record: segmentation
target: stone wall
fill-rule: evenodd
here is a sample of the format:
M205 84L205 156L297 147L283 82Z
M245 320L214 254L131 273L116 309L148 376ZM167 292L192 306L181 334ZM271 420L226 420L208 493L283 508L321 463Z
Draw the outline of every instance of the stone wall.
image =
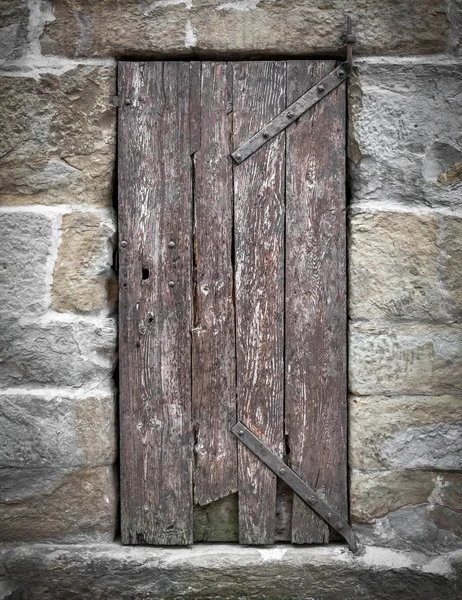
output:
M116 239L114 208L116 110L112 107L118 58L341 56L346 16L350 12L357 37L355 71L349 83L350 287L350 422L351 518L364 542L436 552L454 549L462 545L462 60L460 56L461 2L456 0L355 0L128 0L124 2L80 0L0 0L1 103L0 120L0 310L2 314L0 378L0 540L70 542L112 540L117 529L116 412L113 378L116 343L116 279L111 265Z

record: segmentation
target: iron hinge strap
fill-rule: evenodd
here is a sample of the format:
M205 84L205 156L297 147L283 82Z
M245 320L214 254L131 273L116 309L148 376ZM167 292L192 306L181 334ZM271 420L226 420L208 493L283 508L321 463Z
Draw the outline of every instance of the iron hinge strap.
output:
M270 469L278 476L314 511L345 539L351 551L356 553L357 547L354 533L347 521L341 517L339 513L330 506L318 495L316 491L304 481L289 467L281 460L264 444L244 425L239 421L231 430L242 443L251 451Z
M344 62L322 79L259 131L250 138L231 154L236 163L240 164L261 147L291 124L336 88L347 78L351 71L350 65L346 62Z
M240 164L261 147L291 124L335 89L351 75L353 64L353 45L356 39L352 33L351 19L348 15L347 24L347 33L345 39L347 60L343 62L315 85L306 92L286 109L234 151L231 155L237 164Z

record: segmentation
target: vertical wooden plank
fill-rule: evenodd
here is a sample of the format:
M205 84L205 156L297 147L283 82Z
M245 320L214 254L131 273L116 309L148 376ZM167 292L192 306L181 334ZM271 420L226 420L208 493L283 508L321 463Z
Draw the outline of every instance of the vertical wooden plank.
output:
M238 416L261 440L281 457L283 453L283 398L284 224L284 159L285 141L283 132L241 164L234 166L235 268ZM233 150L285 108L285 62L243 62L233 64ZM276 478L265 465L240 443L238 449L239 510L240 542L248 544L271 544L274 539L276 503Z
M192 542L192 452L190 372L191 368L190 322L191 318L191 184L189 145L189 62L122 63L119 72L119 143L120 353L121 509L123 543L188 544Z
M237 456L236 439L229 429L236 423L235 355L235 336L232 251L233 211L231 140L231 110L229 94L232 82L228 75L229 66L223 62L203 62L201 80L201 110L197 111L194 120L200 124L200 146L193 156L195 177L194 196L194 308L192 377L193 393L192 398L195 439L194 500L196 504L204 505L237 492Z
M344 83L287 129L286 248L286 359L285 404L286 428L289 438L291 467L321 494L342 516L347 517L346 425L347 421L346 394L346 278L345 237L345 84ZM287 102L291 103L335 67L335 61L287 61ZM300 500L294 496L291 540L295 543L316 543L329 541L328 526Z

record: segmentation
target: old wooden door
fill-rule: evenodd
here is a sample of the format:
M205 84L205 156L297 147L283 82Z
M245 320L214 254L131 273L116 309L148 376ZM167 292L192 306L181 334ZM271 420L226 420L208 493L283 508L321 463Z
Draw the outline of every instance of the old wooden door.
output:
M240 543L271 544L278 538L276 511L279 496L286 498L284 509L289 516L289 539L296 543L328 542L329 526L295 495L277 485L277 477L229 431L238 419L346 519L347 515L346 429L345 135L345 82L238 165L230 154L337 66L334 61L291 60L239 62L121 62L119 70L119 189L121 513L123 543L174 544L193 543L193 509L238 493Z

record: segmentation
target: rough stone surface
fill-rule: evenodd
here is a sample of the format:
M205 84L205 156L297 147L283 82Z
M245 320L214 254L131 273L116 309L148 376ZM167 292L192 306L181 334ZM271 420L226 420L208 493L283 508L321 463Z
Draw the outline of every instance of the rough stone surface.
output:
M0 467L36 468L43 467L96 466L113 464L116 456L115 402L113 396L80 398L11 394L0 395Z
M462 469L462 455L460 430L462 423L462 396L411 396L394 398L373 396L365 398L351 397L349 405L349 465L361 469L440 469L445 470Z
M352 318L367 319L380 318L449 319L448 315L444 312L442 282L440 282L440 260L438 242L439 219L435 216L423 216L399 213L381 213L377 214L358 214L351 220L349 288L350 314Z
M113 246L115 241L115 226L112 215L98 212L74 212L63 216L62 225L62 240L59 248L58 259L54 270L52 307L58 311L88 312L115 306L117 295L117 282L111 267L112 261Z
M113 68L97 66L80 66L60 75L42 74L37 80L25 77L2 77L0 83L2 90L2 110L0 114L0 129L3 133L0 145L0 203L5 204L90 204L100 206L112 204L112 183L115 155L115 128L116 112L109 99L115 92L115 74Z
M20 57L27 47L29 10L26 0L0 0L0 64L9 59L15 59Z
M0 600L24 600L24 596L21 587L17 585L12 583L6 579L2 579L2 576L0 574Z
M433 511L444 510L456 511L460 510L462 497L462 473L453 473L422 471L372 471L366 472L353 469L351 474L350 501L351 518L356 522L370 522L407 505L417 505L426 504L433 505ZM460 529L460 523L456 529Z
M390 512L407 505L414 505L426 503L434 488L434 474L430 472L409 471L405 472L379 472L364 472L353 470L351 474L350 485L350 511L351 519L356 522L373 522L377 517L382 517Z
M367 548L363 556L354 557L342 547L334 546L326 548L277 546L273 548L258 548L200 544L190 549L125 548L115 544L86 546L52 546L36 545L4 549L5 564L11 578L20 582L27 590L27 600L68 600L72 598L99 600L117 598L121 600L200 598L206 600L256 600L262 598L269 600L289 600L315 598L319 600L391 600L457 600L455 571L450 562L451 555L437 563L422 554L397 552L383 548Z
M392 394L462 394L462 328L458 326L404 324L390 325L369 322L363 323L357 322L350 325L349 354L349 384L351 392L358 395Z
M460 93L460 83L462 75L462 65L454 63L433 64L405 63L389 64L378 61L356 61L361 92L353 95L351 133L356 143L350 142L350 156L353 160L350 171L350 181L353 205L372 202L377 205L393 203L404 206L462 207L462 175L458 175L457 164L462 161L462 147L459 132L462 126L462 97Z
M462 219L448 217L443 220L443 232L444 254L443 252L445 282L448 292L448 301L455 319L460 321L462 317Z
M20 212L16 213L0 213L0 313L5 316L20 316L26 313L40 313L46 310L48 287L46 277L46 265L53 233L51 220L47 216L31 213Z
M81 319L67 322L22 322L5 321L0 331L0 384L5 387L32 386L36 387L51 386L68 386L78 388L89 386L107 385L112 375L116 337L115 321L111 319L85 320Z
M431 555L461 549L462 541L462 513L458 510L453 510L447 507L434 504L423 504L415 506L405 506L389 513L384 517L376 520L373 525L356 525L355 530L363 544L381 545L398 549L421 551Z
M112 467L73 469L0 469L0 542L16 542L33 540L44 541L80 542L87 541L111 541L115 534L117 501L115 479Z
M414 3L408 0L398 3L388 0L381 2L374 0L356 2L354 7L346 0L340 0L336 3L319 1L310 2L294 0L275 2L271 0L153 0L131 0L120 4L105 0L97 5L87 0L52 0L54 20L46 26L42 41L42 53L72 56L154 56L170 54L180 55L192 51L222 53L237 52L293 54L338 53L343 47L342 35L345 31L346 14L351 13L357 38L356 51L360 54L425 54L445 51L449 43L450 31L446 3L441 0Z

